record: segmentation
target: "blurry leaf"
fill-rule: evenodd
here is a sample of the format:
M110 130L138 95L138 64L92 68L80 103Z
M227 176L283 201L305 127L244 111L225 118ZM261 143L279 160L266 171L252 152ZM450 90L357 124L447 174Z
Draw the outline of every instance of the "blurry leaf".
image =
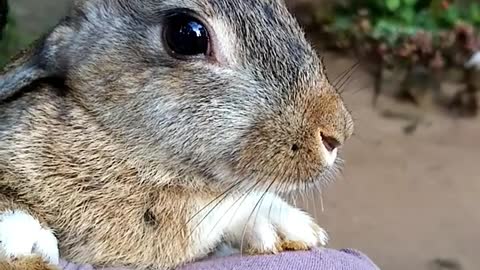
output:
M445 26L449 27L455 25L455 24L460 18L460 13L458 7L452 5L446 10L444 15L444 19L447 25Z
M334 26L335 28L341 30L347 30L351 28L353 20L352 19L352 18L345 16L339 16L335 19Z
M8 21L4 29L2 41L1 39L0 44L0 68L4 66L13 56L15 54L20 50L24 48L31 40L24 37L19 34L16 30L16 23L14 19L10 15L7 19Z
M417 0L403 0L404 3L409 6L414 6L417 2Z
M385 2L388 9L393 12L394 11L395 11L399 8L401 4L400 0L384 0L387 2Z
M371 42L385 44L389 51L394 52L402 46L407 38L413 36L419 32L427 32L432 38L433 46L438 46L439 42L443 42L447 35L452 32L454 26L461 22L476 26L477 31L480 30L480 0L466 2L471 4L467 5L463 5L457 1L449 2L448 3L443 0L344 0L344 2L349 2L351 5L343 5L341 9L336 9L333 13L335 19L330 25L330 29L335 36L343 38L342 44L356 44L355 46L369 46L365 43ZM361 30L365 20L368 21L370 31L358 31L359 27ZM361 15L363 20L358 20Z
M402 19L408 24L412 24L414 20L415 16L415 11L411 8L405 8L401 9L399 14Z
M480 4L478 3L472 3L469 8L469 19L475 24L480 24Z
M419 27L425 28L425 29L430 31L438 29L437 28L437 22L430 12L426 10L424 10L416 14L415 18L415 22L413 24L418 26Z
M398 34L399 32L399 26L396 22L386 19L380 19L374 28L372 35L373 38L377 40L381 40L387 42L388 45L392 46L397 40L399 36Z

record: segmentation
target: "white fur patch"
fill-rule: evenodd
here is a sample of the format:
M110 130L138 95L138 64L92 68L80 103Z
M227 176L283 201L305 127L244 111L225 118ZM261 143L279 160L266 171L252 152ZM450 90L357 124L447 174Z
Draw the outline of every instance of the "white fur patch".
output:
M219 258L226 257L240 253L240 250L239 250L228 245L224 243L218 247L212 255L211 258Z
M223 21L219 20L212 20L211 24L213 29L215 29L213 38L214 40L214 48L217 52L218 61L224 64L233 66L237 64L237 54L236 56L237 51L235 47L237 36L233 35L233 31L227 27Z
M323 145L325 144L321 144L321 149L322 153L324 156L326 162L328 166L332 166L334 165L337 158L338 153L338 149L335 149L332 151L331 152L327 150L327 148Z
M480 70L480 51L476 52L475 52L469 60L465 63L465 67L468 68L473 68L479 70Z
M198 219L202 221L195 234L199 239L194 239L194 244L198 244L197 249L204 249L222 238L242 248L246 247L266 252L276 252L276 246L280 240L279 236L281 235L287 240L301 242L310 247L327 244L328 237L325 231L316 225L313 219L306 213L290 205L275 195L267 193L264 197L262 193L253 193L244 197L229 198L212 208L204 210L204 214L210 212L207 216L199 215Z
M41 256L50 263L57 265L59 262L59 253L57 240L53 233L49 230L42 228L41 223L30 215L22 211L9 211L4 213L0 214L0 248L3 254L9 258L14 258L26 256L30 256L36 254Z

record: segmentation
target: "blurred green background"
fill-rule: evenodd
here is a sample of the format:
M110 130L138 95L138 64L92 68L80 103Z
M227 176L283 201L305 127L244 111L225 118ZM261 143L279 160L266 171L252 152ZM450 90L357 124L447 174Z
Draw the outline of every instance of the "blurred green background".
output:
M8 22L4 30L3 37L0 43L0 66L1 66L20 49L24 47L34 40L51 27L55 25L58 21L66 12L70 4L70 1L64 0L8 0L9 6Z

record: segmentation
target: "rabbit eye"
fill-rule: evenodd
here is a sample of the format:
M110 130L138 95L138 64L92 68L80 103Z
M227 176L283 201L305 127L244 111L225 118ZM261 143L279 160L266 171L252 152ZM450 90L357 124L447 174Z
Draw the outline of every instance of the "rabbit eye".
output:
M209 55L209 48L210 38L206 27L198 19L186 14L176 14L171 16L170 16L166 22L164 30L164 35L165 43L168 48L174 55L174 56L181 57L201 55Z

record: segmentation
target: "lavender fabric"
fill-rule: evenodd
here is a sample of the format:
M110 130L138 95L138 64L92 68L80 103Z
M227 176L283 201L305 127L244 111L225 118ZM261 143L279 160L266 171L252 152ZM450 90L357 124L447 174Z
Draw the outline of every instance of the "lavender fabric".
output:
M252 256L243 256L237 255L228 257L204 260L182 267L176 270L380 270L367 256L358 251L350 249L335 250L329 249L318 249L306 252L287 252L276 255ZM86 265L81 266L69 263L62 262L63 270L128 270L116 268L99 269Z

